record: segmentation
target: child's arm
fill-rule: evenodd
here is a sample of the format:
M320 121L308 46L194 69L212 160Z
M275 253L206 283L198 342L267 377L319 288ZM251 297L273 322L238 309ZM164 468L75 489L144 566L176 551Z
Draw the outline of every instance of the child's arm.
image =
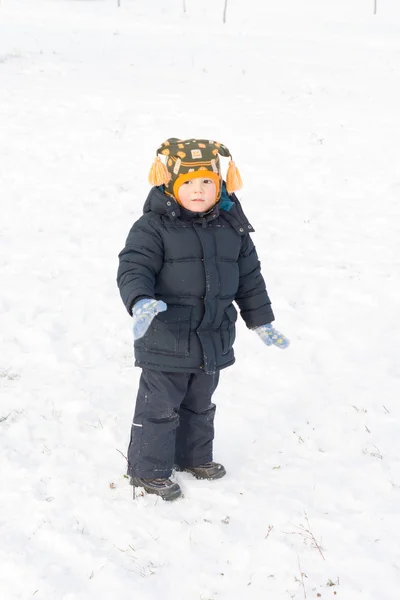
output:
M249 235L246 235L243 241L238 263L239 265L239 287L235 299L240 309L242 317L246 323L247 327L254 330L260 338L267 346L274 345L282 349L288 348L290 341L270 324L274 319L270 301L261 272L261 268L255 247Z
M133 305L140 299L150 299L155 297L155 284L156 276L161 269L163 261L164 252L161 237L146 217L142 217L133 226L128 236L125 247L119 254L119 265L117 277L117 282L122 299L129 313L132 314Z
M271 302L268 295L263 277L261 273L261 267L254 244L249 234L243 236L241 249L238 261L239 271L239 285L235 300L239 307L241 315L245 322L248 328L253 329L257 327L274 321L274 315L271 306Z

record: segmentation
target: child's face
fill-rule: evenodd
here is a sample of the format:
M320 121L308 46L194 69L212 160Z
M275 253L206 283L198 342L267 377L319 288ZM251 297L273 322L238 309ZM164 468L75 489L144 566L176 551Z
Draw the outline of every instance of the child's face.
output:
M205 212L211 208L215 204L216 196L216 185L212 179L197 177L184 183L179 187L178 194L178 198L181 205L186 209L195 212Z

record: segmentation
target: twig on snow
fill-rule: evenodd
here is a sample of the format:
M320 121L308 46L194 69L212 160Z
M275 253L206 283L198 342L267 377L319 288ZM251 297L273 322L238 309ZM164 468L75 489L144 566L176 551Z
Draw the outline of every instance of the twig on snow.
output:
M273 529L273 525L269 525L268 528L266 535L265 536L264 535L265 539L269 539L268 538Z
M298 535L302 536L304 540L307 540L311 542L311 546L317 550L325 562L325 558L323 554L322 549L311 530L311 528L307 514L305 512L305 518L307 527L301 524L300 523L299 528L303 531L299 532L284 532L292 535Z
M118 449L116 449L125 459L127 462L128 464L128 458Z
M377 458L382 460L383 458L383 456L379 449L376 445L373 445L373 446L376 450L376 452L368 450L367 448L363 450L364 455L365 454L369 454L372 457Z
M298 565L301 579L299 581L296 577L295 581L298 581L301 585L303 590L304 598L305 600L307 597L307 595L304 582L304 577L307 577L307 575L303 572L301 568L299 556L298 557Z
M228 0L225 0L223 16L223 21L224 25L226 23L226 19L227 9Z

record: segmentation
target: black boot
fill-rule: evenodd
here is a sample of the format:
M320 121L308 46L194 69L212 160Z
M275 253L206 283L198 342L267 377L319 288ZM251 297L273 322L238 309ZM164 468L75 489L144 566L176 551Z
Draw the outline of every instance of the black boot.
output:
M168 478L141 478L133 476L130 479L130 483L134 488L134 497L135 495L135 488L142 487L149 494L156 494L166 501L171 501L179 498L182 494L180 486L172 481Z
M226 474L226 470L222 464L211 461L198 466L192 467L180 467L179 465L175 465L175 470L180 471L185 471L189 472L194 475L198 479L205 479L212 480L222 478Z

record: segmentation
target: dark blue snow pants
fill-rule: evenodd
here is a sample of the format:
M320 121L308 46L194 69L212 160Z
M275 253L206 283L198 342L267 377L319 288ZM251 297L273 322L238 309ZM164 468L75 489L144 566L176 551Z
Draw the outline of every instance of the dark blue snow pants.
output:
M211 401L212 396L217 387L219 379L219 371L211 375L200 373L165 372L143 369L140 380L128 452L128 474L146 478L170 477L174 463L180 466L198 466L213 459L212 447L214 435L214 419L216 406Z

